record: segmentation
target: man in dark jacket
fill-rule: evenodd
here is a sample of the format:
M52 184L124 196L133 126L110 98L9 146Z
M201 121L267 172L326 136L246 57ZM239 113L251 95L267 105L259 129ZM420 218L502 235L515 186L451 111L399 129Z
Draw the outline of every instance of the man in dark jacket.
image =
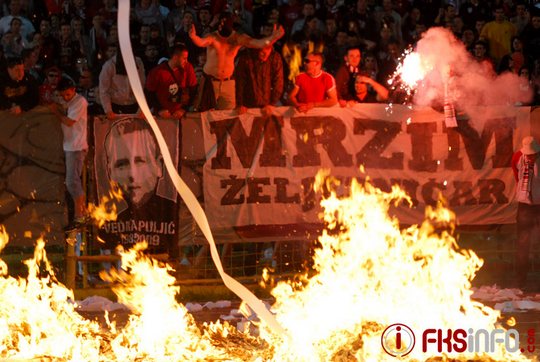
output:
M236 89L236 98L237 108L240 114L245 113L248 108L261 108L261 112L265 115L271 114L275 106L277 106L283 93L284 82L283 69L283 62L280 54L274 51L272 45L260 49L247 49L240 55L238 63L235 69Z
M7 72L0 76L0 110L8 110L13 114L18 115L35 107L39 101L39 93L37 84L29 77L25 74L23 62L21 58L9 58L7 61Z
M353 99L354 93L354 80L356 76L360 71L361 52L359 47L354 46L348 48L345 56L344 57L344 62L336 72L336 86L340 105L344 106L347 101Z

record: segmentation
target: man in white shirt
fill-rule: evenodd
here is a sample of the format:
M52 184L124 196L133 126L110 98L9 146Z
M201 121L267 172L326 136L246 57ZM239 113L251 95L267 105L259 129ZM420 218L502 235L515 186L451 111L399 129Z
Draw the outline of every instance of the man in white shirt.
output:
M119 115L131 114L132 115L139 113L139 107L130 85L123 59L119 51L115 55L107 60L103 66L99 78L99 90L100 100L107 118L111 120L119 118ZM136 65L141 84L145 84L145 73L144 66L141 59L136 57Z
M60 115L62 131L64 136L63 147L65 155L66 173L66 187L74 202L74 218L75 224L84 222L86 211L86 200L81 178L88 147L87 138L87 107L88 103L84 97L76 93L76 87L72 80L68 78L63 78L59 83L57 89L63 99L66 103L67 109L66 115Z

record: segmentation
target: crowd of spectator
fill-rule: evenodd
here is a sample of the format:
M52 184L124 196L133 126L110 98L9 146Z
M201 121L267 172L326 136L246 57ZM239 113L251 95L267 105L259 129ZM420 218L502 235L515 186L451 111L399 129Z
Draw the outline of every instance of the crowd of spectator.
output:
M396 70L404 50L417 42L430 27L444 27L454 34L475 60L496 73L513 72L522 80L521 90L533 93L530 105L540 105L540 2L518 0L177 0L131 0L130 33L139 78L145 89L148 102L155 114L163 118L180 119L186 111L204 111L212 109L236 109L240 115L250 108L260 108L263 114L271 114L275 106L290 105L303 113L315 107L350 107L360 103L384 102L396 96L388 86L388 80ZM87 115L103 115L112 121L124 114L139 114L140 110L131 88L123 58L120 53L117 22L118 0L0 0L0 109L18 115L40 104L48 106L61 120L66 161L66 186L75 203L74 223L85 223L85 196L80 182L82 167L88 146L86 130Z
M302 112L311 108L338 105L345 107L361 102L380 102L390 98L387 80L394 72L404 49L414 44L429 27L448 28L475 58L498 73L513 72L523 78L523 87L533 89L532 105L540 103L540 5L533 1L505 0L215 0L132 0L130 30L139 76L146 89L149 103L159 116L179 118L188 110L237 109L241 114L248 108L258 107L269 113L277 105L292 105ZM118 42L117 0L0 0L0 108L19 113L36 105L61 102L57 87L62 78L70 78L77 86L77 91L87 99L89 114L103 114L112 119L120 114L140 112L130 89ZM292 55L295 49L301 49L302 72L297 74Z

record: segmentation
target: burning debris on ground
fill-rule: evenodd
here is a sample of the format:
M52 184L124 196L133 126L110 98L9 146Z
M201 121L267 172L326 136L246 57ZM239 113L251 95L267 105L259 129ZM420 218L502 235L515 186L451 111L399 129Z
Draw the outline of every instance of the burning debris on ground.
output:
M384 193L367 183L363 185L353 183L350 195L339 197L333 192L323 201L324 219L329 225L343 224L344 233L322 233L319 248L314 251L314 275L305 275L301 282L278 282L272 292L275 299L270 309L287 334L280 335L258 318L245 319L250 322L240 330L226 322L215 322L198 325L186 307L175 300L180 290L171 274L171 268L165 263L153 260L144 254L145 244L139 244L130 250L121 252L123 270L113 270L102 277L111 281L119 302L131 309L125 324L121 327L108 319L105 326L82 318L73 302L73 294L51 275L38 277L39 264L48 269L42 242L38 243L34 260L27 261L29 276L27 280L9 278L5 265L0 287L4 302L0 310L2 325L0 338L4 347L0 352L1 358L49 358L55 360L109 361L114 360L205 360L344 361L385 360L388 356L381 346L381 334L387 326L399 320L417 332L432 327L455 329L465 326L476 329L500 328L501 313L472 299L471 281L483 262L471 251L460 249L451 234L433 225L453 223L453 213L441 206L429 211L425 223L401 230L398 220L388 215L391 205L407 197L396 187L389 193ZM462 353L414 349L409 358L416 360L526 360L523 355L506 351L499 343L490 351Z

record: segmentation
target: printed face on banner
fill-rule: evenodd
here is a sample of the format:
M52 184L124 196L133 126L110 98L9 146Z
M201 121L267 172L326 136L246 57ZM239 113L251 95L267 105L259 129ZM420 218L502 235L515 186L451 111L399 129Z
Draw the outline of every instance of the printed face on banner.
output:
M162 159L158 152L155 140L148 129L134 130L128 131L120 125L115 132L114 128L108 136L106 143L108 160L107 164L110 180L116 182L121 187L128 202L135 207L140 207L146 203L156 192L156 186L163 173Z
M152 129L145 119L128 117L111 122L104 119L97 119L94 123L96 189L100 198L108 195L112 183L118 184L123 191L123 200L114 201L117 211L117 219L105 223L99 231L99 236L105 243L104 248L114 249L119 243L127 247L143 240L147 242L151 253L171 252L177 240L177 225L178 211L177 194L171 179L164 171L163 158ZM174 165L178 163L179 151L178 147L179 123L157 120L158 126L164 136Z

